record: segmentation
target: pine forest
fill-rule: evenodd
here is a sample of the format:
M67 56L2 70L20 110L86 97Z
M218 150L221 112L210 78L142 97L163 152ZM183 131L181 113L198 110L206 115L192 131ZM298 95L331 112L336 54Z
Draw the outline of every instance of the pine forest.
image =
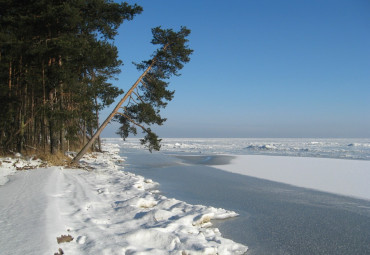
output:
M36 151L53 154L70 150L77 150L89 141L99 128L99 111L113 103L116 98L125 92L110 83L120 71L122 65L114 39L121 24L132 19L143 11L141 6L104 0L31 0L27 1L15 0L1 0L0 15L0 147L1 153ZM118 132L125 139L129 133L136 134L136 126L148 135L142 140L142 144L149 143L149 149L159 149L159 138L146 125L161 124L166 120L159 115L159 109L164 107L173 96L173 92L167 89L167 79L172 75L178 75L177 71L187 62L192 51L185 46L190 31L183 27L178 33L158 27L153 29L153 43L162 45L148 60L136 65L139 72L147 69L145 74L141 76L134 90L127 96L129 102L114 114L114 119L123 124ZM99 138L90 148L99 149Z

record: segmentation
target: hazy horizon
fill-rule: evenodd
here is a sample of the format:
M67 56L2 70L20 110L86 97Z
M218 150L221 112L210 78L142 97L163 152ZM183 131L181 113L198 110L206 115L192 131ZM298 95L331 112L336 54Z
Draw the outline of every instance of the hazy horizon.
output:
M366 137L355 136L351 137L339 136L262 136L264 135L256 136L234 136L230 134L222 136L223 135L213 136L197 136L195 133L194 136L190 135L184 135L184 133L179 132L178 129L162 130L161 129L165 129L164 125L163 127L158 127L156 131L160 139L171 138L182 138L186 139L187 138L202 139L223 138L228 139L226 138L235 139L239 138L241 139L245 138L256 139L264 138L269 139L279 138L296 139L370 139L370 136ZM117 134L114 133L118 130L118 124L114 125L109 124L106 128L102 133L101 138L122 138ZM142 138L144 135L140 133L136 136L131 135L127 138ZM176 136L176 133L183 134Z

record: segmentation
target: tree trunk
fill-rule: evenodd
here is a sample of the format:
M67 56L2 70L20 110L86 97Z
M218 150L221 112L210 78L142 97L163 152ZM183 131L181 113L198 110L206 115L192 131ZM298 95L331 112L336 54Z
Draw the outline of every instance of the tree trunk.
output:
M86 142L86 122L84 119L83 123L82 134L82 141L84 145Z
M21 55L19 62L19 68L17 78L17 85L19 94L18 97L21 101L20 105L19 106L19 115L18 119L19 123L19 129L21 130L18 136L17 147L17 151L22 154L22 150L24 146L24 119L25 111L26 105L25 107L26 101L26 90L27 88L22 89L23 80L22 79L23 74L22 65L22 57Z
M49 93L49 97L50 103L51 116L49 116L49 127L50 145L50 153L52 154L56 154L58 149L58 147L55 129L56 129L56 124L55 118L53 115L54 94L53 91Z
M96 113L96 128L98 131L99 125L99 112L97 108L98 103L97 101L97 97L95 97ZM100 137L99 135L97 139L98 143L98 149L100 153L102 151L101 146L101 142Z
M64 142L65 138L64 131L64 121L59 119L58 121L60 121L60 129L59 133L60 147L60 151L63 152L64 152ZM59 82L60 98L60 103L59 108L60 106L60 111L63 112L64 108L64 97L63 92L64 94L63 87L63 82L61 81ZM60 55L59 58L58 65L60 69L62 66L62 60Z
M57 145L57 139L55 135L55 121L51 119L50 121L49 119L49 125L50 141L50 153L52 154L56 154L57 152L58 143Z
M11 96L12 84L12 63L10 60L9 65L9 77L8 81L9 97Z
M45 69L44 62L42 62L42 77L43 95L43 106L42 121L41 126L42 140L42 144L44 152L45 153L46 153L47 137L47 131L46 126L47 122L46 117L46 94L45 75Z
M60 122L59 141L60 139L60 151L63 152L64 152L65 147L64 144L65 137L64 130L64 122L63 120L59 120ZM60 111L63 111L63 88L61 83L60 90Z

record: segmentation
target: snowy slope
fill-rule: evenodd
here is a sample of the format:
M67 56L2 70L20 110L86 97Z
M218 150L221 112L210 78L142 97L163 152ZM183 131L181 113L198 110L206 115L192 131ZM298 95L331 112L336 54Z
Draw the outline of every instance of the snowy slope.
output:
M247 248L230 240L223 238L217 229L211 227L210 220L227 218L237 216L234 212L198 205L191 205L181 201L164 197L156 189L158 184L139 176L121 170L117 164L123 160L117 155L118 148L108 143L106 149L111 153L89 155L83 159L82 163L88 170L52 167L26 171L17 171L9 182L0 187L0 240L1 254L54 254L60 248L67 254L243 254ZM72 242L58 244L56 238L62 235L69 235L73 237ZM0 169L0 176L13 171L3 165Z

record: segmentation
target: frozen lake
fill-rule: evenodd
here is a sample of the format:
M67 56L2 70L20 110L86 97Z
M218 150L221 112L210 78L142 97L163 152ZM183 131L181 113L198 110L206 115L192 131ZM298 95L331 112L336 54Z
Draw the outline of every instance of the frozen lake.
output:
M214 138L163 138L162 143L161 152L172 152L207 154L223 154L246 155L263 155L286 156L309 157L346 159L365 160L370 160L370 138L359 139L359 138L334 139L304 138ZM119 144L123 144L125 148L142 149L139 140L135 138L130 138L123 142L121 138ZM105 140L112 141L118 142L118 139L114 138Z
M157 153L150 154L133 146L124 147L121 151L122 155L126 157L125 170L150 178L160 183L160 189L163 194L169 197L173 197L194 204L201 204L233 210L240 214L238 218L222 221L214 222L224 236L249 246L248 254L370 254L370 201L351 198L296 187L279 183L226 172L204 164L214 165L228 163L230 157L211 154L186 156L190 153L177 151L176 154Z

